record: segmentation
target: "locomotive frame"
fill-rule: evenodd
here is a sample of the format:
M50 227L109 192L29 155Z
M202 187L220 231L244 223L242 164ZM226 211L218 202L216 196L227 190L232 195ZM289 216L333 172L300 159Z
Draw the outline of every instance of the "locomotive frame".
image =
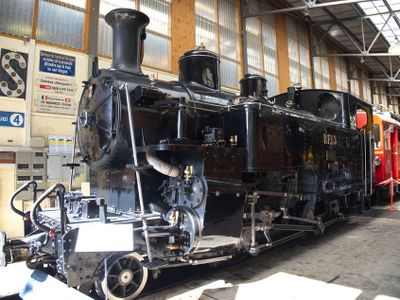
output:
M219 82L219 60L215 54L202 48L186 52L180 59L180 82L154 81L143 75L140 66L146 26L150 20L142 12L126 9L118 9L107 14L106 21L113 27L114 51L112 69L93 69L93 76L85 83L77 118L77 137L84 162L91 166L91 195L66 190L62 184L56 184L39 196L28 213L18 211L12 203L19 193L32 185L35 193L36 182L29 182L15 192L11 200L11 208L28 222L32 222L32 231L23 239L7 240L4 233L0 233L0 262L5 265L15 250L29 248L31 255L27 261L29 267L58 275L69 285L87 293L94 289L111 299L132 299L139 295L151 271L155 278L163 268L219 262L245 252L255 256L261 251L308 233L322 234L327 226L343 218L344 214L368 207L373 190L372 137L372 106L346 93L324 90L304 90L291 86L286 93L269 98L266 94L266 81L262 76L249 75L241 79L241 96L221 91ZM40 205L48 196L55 193L58 200L58 208L41 210ZM365 122L357 127L357 110L365 112Z

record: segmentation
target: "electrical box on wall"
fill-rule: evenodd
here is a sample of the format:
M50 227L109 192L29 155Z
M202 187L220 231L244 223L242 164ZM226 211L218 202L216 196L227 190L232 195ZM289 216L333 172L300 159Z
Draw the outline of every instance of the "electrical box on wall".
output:
M68 167L62 166L64 165L72 163L72 158L73 154L67 153L48 153L47 168L47 180L50 182L65 182L69 181L71 169ZM75 175L82 173L82 167L75 167Z
M18 188L28 181L35 180L38 185L38 189L43 189L47 180L47 170L46 165L47 161L46 156L46 152L16 152L16 187ZM33 200L33 194L31 188L30 190L19 193L18 199L23 200Z

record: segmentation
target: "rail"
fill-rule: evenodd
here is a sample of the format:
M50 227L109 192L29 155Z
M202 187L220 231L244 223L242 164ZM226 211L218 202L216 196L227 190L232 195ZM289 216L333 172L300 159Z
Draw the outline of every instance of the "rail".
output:
M40 205L48 196L54 192L58 193L57 194L57 197L59 201L60 215L60 226L61 234L64 234L65 230L65 224L64 203L64 199L65 189L64 185L60 184L56 184L51 187L42 194L34 203L31 210L30 215L32 223L39 229L42 231L46 232L50 232L51 228L45 225L41 224L39 220L38 219L37 212Z
M369 155L370 153L369 157L370 173L369 171L370 178L370 182L369 187L370 187L369 191L369 195L372 195L373 193L373 178L374 158L374 154L373 156L374 151L372 135L373 134L369 133Z
M132 147L132 153L137 183L137 187L138 191L140 207L142 215L146 214L145 213L143 196L141 180L140 172L138 170L138 164L137 151L135 139L135 132L133 116L131 104L131 100L128 88L128 84L125 82L120 86L120 90L124 90L126 99L129 125L131 143ZM150 245L149 234L148 229L147 220L143 218L142 221L143 226L143 230L147 251L148 260L151 264L152 261L152 255Z
M37 185L36 181L32 181L34 180L27 182L15 191L12 195L10 199L10 206L11 210L22 217L25 217L25 213L15 207L14 202L15 198L23 191L28 190L30 185L34 186L33 187L33 200L36 201L37 191Z

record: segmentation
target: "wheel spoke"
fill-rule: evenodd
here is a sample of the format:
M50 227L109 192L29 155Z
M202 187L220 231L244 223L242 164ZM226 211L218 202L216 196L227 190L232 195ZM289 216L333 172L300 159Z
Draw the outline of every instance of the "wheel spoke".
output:
M135 290L137 289L139 285L134 281L131 281L130 285L131 283L133 285Z
M109 293L115 297L123 299L128 298L136 292L137 293L143 289L143 285L144 281L147 281L147 274L135 256L126 255L118 258L115 260L113 262L110 266L107 277L107 285Z
M128 267L128 269L132 269L132 266L133 260L129 260Z
M130 261L125 258L123 258L119 260L120 264L123 268L127 268L126 267L127 262L128 262Z
M121 288L122 286L122 296L124 297L126 294L126 285L122 285Z
M118 287L119 287L119 283L117 283L109 290L112 292Z
M134 271L132 269L132 276L134 276L136 274L141 272L142 271L140 268Z
M119 260L116 262L116 264L119 270L122 270L123 268Z

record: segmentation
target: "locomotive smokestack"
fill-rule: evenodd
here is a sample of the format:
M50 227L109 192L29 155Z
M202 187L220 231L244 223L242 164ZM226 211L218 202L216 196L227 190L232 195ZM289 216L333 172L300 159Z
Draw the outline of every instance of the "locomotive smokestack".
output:
M112 68L132 73L139 75L143 75L140 65L143 57L143 43L146 36L145 28L149 23L149 19L147 15L139 11L131 9L116 9L109 12L105 17L106 22L113 28L113 51Z

